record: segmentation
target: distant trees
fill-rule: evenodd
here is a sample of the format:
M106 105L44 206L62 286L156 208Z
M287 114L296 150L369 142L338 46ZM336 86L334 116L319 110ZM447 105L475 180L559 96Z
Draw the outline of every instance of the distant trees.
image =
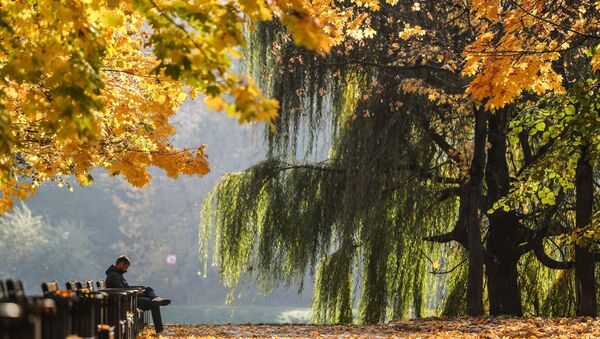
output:
M24 204L0 217L0 276L7 278L12 277L36 284L27 288L38 292L42 282L56 279L61 282L76 279L80 280L101 278L103 271L96 256L93 235L88 229L69 221L52 221L40 216L33 215L30 209Z

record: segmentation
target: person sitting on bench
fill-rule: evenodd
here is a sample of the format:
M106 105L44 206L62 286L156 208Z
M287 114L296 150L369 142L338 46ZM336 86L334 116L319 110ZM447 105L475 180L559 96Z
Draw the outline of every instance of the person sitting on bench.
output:
M160 310L160 306L165 306L170 304L171 300L167 298L162 298L157 296L151 287L142 287L138 293L138 307L143 310L151 310L152 317L156 332L157 333L163 332L163 328ZM120 255L117 259L115 264L110 266L106 271L106 277L105 282L107 288L126 288L130 287L123 274L127 272L131 263L128 257L124 255Z

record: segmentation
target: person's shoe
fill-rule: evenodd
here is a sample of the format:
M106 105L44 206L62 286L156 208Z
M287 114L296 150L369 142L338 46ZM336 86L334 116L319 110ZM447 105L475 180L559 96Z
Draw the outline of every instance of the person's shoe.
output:
M157 298L152 299L151 303L153 304L151 305L165 306L170 304L171 302L171 300L167 298L155 297Z

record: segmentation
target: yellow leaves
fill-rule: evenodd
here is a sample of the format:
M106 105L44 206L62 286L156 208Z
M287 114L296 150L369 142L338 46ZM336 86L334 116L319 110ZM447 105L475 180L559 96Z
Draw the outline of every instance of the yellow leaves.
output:
M596 53L592 56L591 61L591 65L593 70L595 71L599 71L600 69L600 48L597 48Z
M365 38L372 38L377 32L368 25L369 21L369 13L361 13L354 18L349 21L346 26L346 34L350 37L357 40L361 40Z
M277 111L279 107L279 103L274 99L267 99L259 90L252 79L249 78L245 81L240 81L233 87L230 90L231 95L235 98L233 106L232 104L226 105L225 110L232 116L238 117L239 122L249 122L254 120L266 122L271 122L277 115Z
M237 117L240 123L259 121L270 124L273 119L277 116L277 111L279 107L277 100L266 98L256 86L252 78L248 77L245 79L231 74L228 80L229 86L226 87L229 93L233 98L233 102L229 103L220 96L208 96L204 98L204 103L210 108L218 112L225 111L231 117Z
M419 26L418 25L414 26L414 27L407 23L404 28L399 34L400 38L404 40L407 40L415 36L421 36L425 35L426 31Z
M225 100L223 99L219 96L211 97L213 96L206 96L203 101L210 108L218 112L222 111L224 107L226 104Z
M295 43L313 50L321 54L327 54L333 46L340 44L346 36L358 39L373 37L376 33L369 25L369 14L380 9L379 0L351 0L355 7L349 6L339 6L334 0L275 0L274 12L287 27L292 34ZM388 2L395 5L396 1L388 1Z
M498 109L511 102L525 90L530 90L539 94L552 90L556 92L562 92L562 77L553 70L550 66L550 60L536 55L523 56L517 61L510 58L494 58L492 57L484 59L481 65L475 65L472 58L468 60L466 66L469 67L465 72L475 69L482 69L470 83L467 88L467 92L471 94L480 101L486 101L485 105L486 109Z
M253 21L260 20L266 21L271 20L273 14L267 5L264 0L238 0L239 4L242 11Z
M285 15L282 20L294 34L293 35L294 42L298 45L304 46L321 54L328 54L333 44L333 40L331 36L326 33L318 18L309 16L302 16L294 14L292 15Z
M101 14L101 21L104 25L112 27L118 27L122 25L124 21L124 16L120 13L115 12L111 11L106 11Z
M348 36L360 39L374 36L376 32L370 27L369 14L379 8L379 0L353 0L351 6L340 6L335 0L206 0L197 2L183 1L73 1L67 4L51 0L32 2L1 0L2 16L0 32L0 176L30 178L36 187L44 181L73 175L81 185L91 184L89 172L93 167L103 167L123 175L134 186L144 186L151 178L145 168L153 165L164 169L170 176L207 174L209 168L204 148L180 150L169 146L169 139L176 131L169 121L188 96L183 88L188 88L191 99L201 94L206 96L205 102L216 111L225 111L241 122L270 122L277 116L278 102L265 96L250 78L236 74L232 69L232 57L241 57L243 25L248 21L279 19L287 28L296 43L324 54ZM30 194L7 184L0 188L5 208L13 197L24 197ZM23 157L23 163L14 164L16 153ZM398 1L386 0L392 5Z

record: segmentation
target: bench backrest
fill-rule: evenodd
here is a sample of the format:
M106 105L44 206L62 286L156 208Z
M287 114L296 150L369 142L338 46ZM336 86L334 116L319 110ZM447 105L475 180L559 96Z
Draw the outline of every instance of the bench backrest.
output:
M99 290L106 289L106 284L104 280L99 280L101 281L97 281L97 289Z
M88 289L90 291L94 291L94 286L92 281L90 280L84 282L84 288Z
M79 282L75 281L68 281L70 282L66 282L66 289L72 291L77 291L81 288L78 287Z
M58 281L54 280L50 282L43 282L41 286L44 296L48 296L53 294L60 289L59 288Z
M7 279L5 283L8 296L9 299L14 300L21 299L25 298L25 295L23 285L21 281L22 280L14 279Z

